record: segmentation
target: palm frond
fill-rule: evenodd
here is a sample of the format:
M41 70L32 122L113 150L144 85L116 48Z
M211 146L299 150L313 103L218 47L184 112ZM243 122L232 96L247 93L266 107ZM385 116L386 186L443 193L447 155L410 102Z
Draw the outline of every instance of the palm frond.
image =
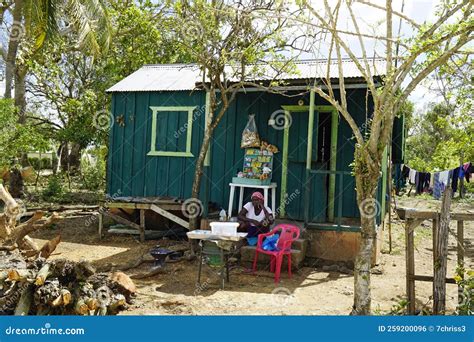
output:
M95 56L99 56L107 51L111 43L112 29L107 9L103 0L64 0L66 3L67 12L78 34L78 45L83 50L89 50Z
M57 34L58 30L57 17L58 19L58 0L26 0L24 3L24 15L25 27L27 34L35 39L35 46L38 50L42 46L47 39L51 39Z

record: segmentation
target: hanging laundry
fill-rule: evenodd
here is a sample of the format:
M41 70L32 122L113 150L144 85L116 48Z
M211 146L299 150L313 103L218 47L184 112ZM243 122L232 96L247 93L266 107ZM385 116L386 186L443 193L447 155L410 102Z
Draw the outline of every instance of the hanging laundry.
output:
M447 185L449 180L449 170L447 170L439 173L439 182L444 185L444 188L442 190L444 191L444 189Z
M433 188L433 196L435 199L439 199L441 198L442 190L443 190L442 188L443 184L441 183L439 179L440 178L440 174L441 173L438 172L434 173Z
M470 183L470 179L473 172L474 174L474 168L471 162L467 163L465 163L461 169L463 170L464 177L468 183L469 181ZM461 178L461 175L459 175L459 178Z
M406 178L408 178L410 170L410 168L405 165L403 165L401 175L402 179L406 180Z
M416 182L416 172L417 174L416 170L412 169L410 169L409 172L409 183L414 185Z
M458 181L460 177L461 179L460 173L460 169L462 169L462 167L458 167L458 168L451 170L453 171L452 178L451 186L452 188L453 194L456 193L458 185Z
M417 172L416 179L416 194L420 194L428 190L430 183L430 177L431 177L430 173L422 172Z

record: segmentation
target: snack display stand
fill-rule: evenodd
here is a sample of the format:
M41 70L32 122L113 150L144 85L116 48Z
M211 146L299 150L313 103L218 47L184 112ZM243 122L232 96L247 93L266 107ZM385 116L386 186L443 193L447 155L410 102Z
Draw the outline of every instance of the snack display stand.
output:
M268 207L268 193L271 189L271 207L273 215L275 215L276 195L277 183L271 183L267 185L256 185L250 184L232 183L234 182L229 183L230 191L228 213L230 216L232 213L234 196L235 194L235 188L240 188L239 197L238 211L240 212L243 206L244 188L263 189L264 193L264 205Z

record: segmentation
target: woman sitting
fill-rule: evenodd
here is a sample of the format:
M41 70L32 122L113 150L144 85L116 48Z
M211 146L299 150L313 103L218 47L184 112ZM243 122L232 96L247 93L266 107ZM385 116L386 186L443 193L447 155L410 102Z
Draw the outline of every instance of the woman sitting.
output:
M260 234L269 232L271 224L274 222L273 213L269 207L264 206L264 196L259 192L254 192L251 197L251 202L246 203L243 207L238 216L238 221L240 224L238 230L241 232L248 232L247 241L249 245L257 245L258 235Z

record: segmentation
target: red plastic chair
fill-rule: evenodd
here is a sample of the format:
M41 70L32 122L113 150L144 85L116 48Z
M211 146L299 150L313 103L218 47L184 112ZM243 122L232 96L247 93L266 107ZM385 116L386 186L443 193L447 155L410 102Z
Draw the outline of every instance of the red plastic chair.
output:
M280 224L275 226L271 232L258 235L258 240L253 263L253 272L255 272L257 267L258 254L261 253L266 254L271 256L270 270L275 273L275 283L280 282L280 275L283 258L286 254L288 261L288 274L291 279L291 246L293 242L299 238L300 233L300 229L296 226L289 224ZM271 251L264 250L262 247L263 242L266 237L271 236L279 232L280 237L277 242L277 250Z

